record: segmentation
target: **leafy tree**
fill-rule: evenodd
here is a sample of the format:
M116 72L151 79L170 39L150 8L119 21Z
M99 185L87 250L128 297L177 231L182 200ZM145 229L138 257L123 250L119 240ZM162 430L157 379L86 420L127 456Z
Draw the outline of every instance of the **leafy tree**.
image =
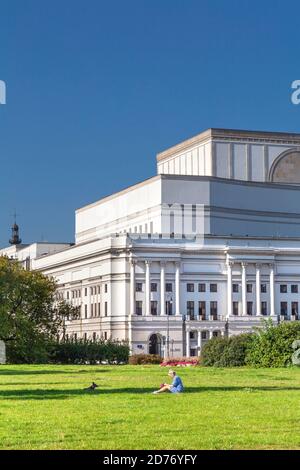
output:
M78 317L78 310L62 300L58 300L56 292L57 286L54 280L38 272L28 271L22 268L18 261L9 259L5 257L0 257L0 339L6 343L8 356L10 360L17 362L39 362L45 360L47 355L47 344L59 335L63 330L66 317Z

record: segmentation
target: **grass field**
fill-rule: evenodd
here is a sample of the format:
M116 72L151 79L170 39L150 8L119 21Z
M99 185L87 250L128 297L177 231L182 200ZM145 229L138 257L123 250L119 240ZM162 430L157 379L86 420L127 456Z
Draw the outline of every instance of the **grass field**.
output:
M191 368L178 370L187 388L183 394L171 394L153 395L149 393L165 380L168 369L154 366L14 366L0 366L0 449L7 449L300 449L300 369L229 369ZM82 390L94 380L101 386L94 393Z

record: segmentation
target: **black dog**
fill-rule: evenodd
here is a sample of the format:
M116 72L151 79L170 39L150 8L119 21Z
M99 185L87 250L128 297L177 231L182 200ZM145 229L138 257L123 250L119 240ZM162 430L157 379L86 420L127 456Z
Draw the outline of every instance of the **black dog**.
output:
M94 382L92 382L91 386L88 387L83 390L92 390L92 391L96 389L94 388L100 387Z

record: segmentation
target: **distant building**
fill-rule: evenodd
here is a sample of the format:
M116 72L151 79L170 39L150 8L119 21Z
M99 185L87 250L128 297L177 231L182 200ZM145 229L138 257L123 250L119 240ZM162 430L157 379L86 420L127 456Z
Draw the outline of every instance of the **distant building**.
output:
M10 240L9 239L10 246L5 248L0 249L0 256L5 256L11 259L15 259L19 261L25 269L29 270L32 269L32 260L61 251L71 246L71 243L58 243L40 242L36 242L29 244L22 244L22 241L19 236L19 227L15 221L12 227L12 236Z
M300 134L210 129L157 155L158 175L77 210L75 215L76 221L75 245L41 257L41 249L32 259L32 267L56 278L59 284L59 295L81 308L81 318L67 323L67 334L76 338L116 338L129 340L133 353L156 353L174 356L198 354L205 341L214 336L250 331L266 317L274 321L299 321L300 282Z

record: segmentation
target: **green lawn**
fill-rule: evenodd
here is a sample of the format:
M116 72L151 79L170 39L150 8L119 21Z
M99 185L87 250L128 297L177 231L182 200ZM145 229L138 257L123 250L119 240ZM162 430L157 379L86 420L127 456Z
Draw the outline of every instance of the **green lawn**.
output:
M198 368L178 369L186 388L183 394L171 394L153 395L149 393L166 379L168 369L154 366L15 366L0 366L0 449L7 449L255 449L300 449L300 369L226 369ZM82 391L93 379L101 386L94 392Z

